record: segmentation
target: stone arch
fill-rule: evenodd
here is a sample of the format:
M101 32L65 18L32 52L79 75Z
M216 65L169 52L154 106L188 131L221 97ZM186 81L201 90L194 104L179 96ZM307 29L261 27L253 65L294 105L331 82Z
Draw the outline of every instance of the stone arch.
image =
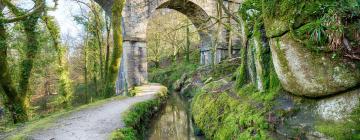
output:
M200 41L201 41L199 46L201 53L200 63L206 65L211 63L212 61L212 56L210 52L210 49L213 43L213 39L214 33L212 25L213 21L211 19L209 13L211 12L206 12L204 8L200 6L201 2L200 4L198 1L192 1L172 0L168 0L170 1L166 1L159 5L156 9L171 9L179 12L188 17L198 30L199 35L200 37ZM207 6L203 4L202 5L206 7Z
M147 79L146 40L146 33L148 22L155 10L160 9L166 8L175 10L187 16L199 30L199 34L201 39L201 43L200 48L203 50L209 50L212 42L212 31L208 28L211 27L211 22L209 12L205 11L206 10L199 5L204 5L207 9L213 9L209 7L215 6L209 3L197 1L183 0L169 0L149 1L135 0L126 4L123 15L124 15L124 41L123 45L124 49L123 60L123 67L121 67L119 78L119 86L122 87L125 83L130 86L140 85L147 83ZM202 57L204 61L202 63L206 64L211 62L211 58L210 51L208 51L208 54L204 54Z
M212 60L210 50L210 46L212 46L213 41L212 36L214 36L214 33L211 27L212 27L212 21L209 14L199 5L191 1L181 2L183 1L175 0L170 0L163 3L157 7L157 9L161 9L165 8L175 10L183 14L188 17L198 30L198 32L200 36L201 42L199 47L202 52L201 57L201 64L207 64L211 63Z
M117 91L127 85L129 87L147 83L147 73L146 32L149 19L156 9L167 8L175 10L187 16L199 30L199 34L201 39L200 49L201 47L201 56L202 64L207 64L213 62L211 53L210 46L212 46L213 36L215 36L212 25L213 22L210 17L217 17L216 7L217 5L216 0L131 0L127 0L123 12L123 24L124 38L123 47L124 51L120 71L118 76ZM95 0L98 4L102 6L107 13L110 14L113 0ZM232 0L226 1L223 2L227 4L233 3L231 4L239 5L238 0ZM215 34L226 38L222 31L221 34ZM233 8L237 9L238 5Z

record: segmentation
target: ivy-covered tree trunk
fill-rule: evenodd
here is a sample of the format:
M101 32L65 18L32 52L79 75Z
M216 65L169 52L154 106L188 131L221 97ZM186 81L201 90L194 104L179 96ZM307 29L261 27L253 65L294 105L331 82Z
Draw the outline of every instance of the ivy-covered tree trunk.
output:
M186 63L190 63L190 44L191 46L190 39L190 28L188 25L186 28ZM189 24L188 20L187 23L188 24Z
M113 4L112 11L112 19L113 35L114 47L113 47L111 63L109 67L109 69L107 81L107 95L110 96L114 94L115 92L115 84L118 72L118 69L120 65L122 52L123 52L122 43L123 42L122 35L122 11L125 4L125 0L115 0Z
M105 76L105 80L108 76L109 68L109 60L110 56L109 58L110 52L110 39L111 23L110 24L109 19L107 16L105 20L106 32L106 46L105 61L105 67L104 65L105 69L104 67L105 71L104 69L105 74L104 74Z
M38 53L39 46L38 37L39 34L36 28L40 15L38 14L34 14L21 23L23 24L26 36L27 43L26 44L27 46L25 50L26 55L24 59L21 64L22 67L21 72L19 86L19 92L22 96L26 96L29 88L29 81L33 67L34 60L36 56Z
M0 22L0 40L1 44L0 53L0 59L1 69L0 67L1 85L7 98L5 104L11 113L14 123L24 122L28 120L29 101L28 98L29 81L31 74L34 60L38 51L39 44L38 40L37 23L43 9L44 1L42 0L37 0L34 4L42 10L35 12L30 15L20 19L19 20L23 25L26 37L26 41L25 58L21 63L20 78L18 89L14 85L8 68L7 57L7 45L6 41L7 37L5 26L5 22ZM19 9L8 0L4 0L3 2L15 16L22 16L27 13ZM2 19L4 17L1 13Z
M99 78L101 81L105 79L104 77L104 73L103 56L103 46L102 29L102 24L100 20L100 10L96 7L94 2L92 0L91 2L91 8L93 15L94 13L95 30L94 34L95 34L98 46L99 52L99 60L100 74L100 78ZM100 88L102 87L102 83L100 83Z
M69 78L69 72L67 67L66 66L66 61L64 57L65 52L66 52L65 48L62 47L60 41L60 31L57 24L55 23L54 18L46 15L44 16L43 17L43 21L44 21L53 41L53 44L55 49L57 53L57 63L58 63L57 67L57 71L59 78L59 86L58 91L62 97L61 101L64 105L65 107L69 106L70 100L71 102L72 92L71 81Z
M18 93L16 88L12 81L7 60L7 50L8 48L6 40L7 38L7 33L5 28L5 24L0 22L0 74L0 84L6 96L6 100L5 105L9 110L13 119L14 123L25 122L28 118L27 108L28 108L27 100L26 96L24 97L23 97ZM5 17L0 12L1 16L0 17Z

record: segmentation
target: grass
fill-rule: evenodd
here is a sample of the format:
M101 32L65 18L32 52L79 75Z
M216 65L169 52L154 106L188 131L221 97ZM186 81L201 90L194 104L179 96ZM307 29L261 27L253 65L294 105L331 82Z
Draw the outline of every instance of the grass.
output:
M265 116L272 106L274 97L278 94L277 89L272 90L274 91L262 92L258 92L255 86L251 84L243 87L237 94L238 94L237 98L232 95L231 91L228 91L220 93L208 93L204 91L200 91L194 98L192 105L192 112L194 116L194 120L199 127L205 134L207 138L214 139L268 139L268 132L269 124L268 124ZM212 86L214 87L220 87L219 86Z
M351 140L360 139L360 133L354 129L359 129L359 124L348 122L338 122L326 121L324 122L320 122L316 123L315 128L317 130L320 132L324 133L327 136L329 136L335 139L336 140L343 140L347 139Z
M117 97L109 98L104 100L100 100L90 104L79 106L81 107L73 108L69 108L50 115L45 117L36 119L26 123L21 126L15 127L11 130L9 130L14 132L8 132L11 133L16 133L14 134L13 134L7 139L13 140L26 139L26 136L32 132L36 130L43 129L47 129L45 128L51 127L52 123L50 122L53 122L61 117L66 117L66 116L71 114L71 113L79 111L83 109L97 106L101 105L109 101L114 100L121 100L127 98L124 96L115 96ZM19 130L15 130L15 129L19 129Z
M165 68L160 69L156 68L151 68L149 71L149 81L157 83L160 83L167 86L167 87L171 89L172 88L172 84L177 80L180 79L184 72L191 72L195 70L198 66L197 64L193 64L184 62L178 62L180 63L173 64Z
M270 128L266 117L275 103L274 99L278 94L281 89L281 86L273 67L266 67L270 73L263 77L268 84L268 86L264 92L259 91L254 83L246 83L246 81L241 81L244 83L239 85L237 81L227 81L235 83L235 89L231 88L224 91L217 90L227 86L226 82L219 82L215 81L207 84L200 89L198 89L192 101L192 113L196 124L203 132L207 138L212 139L226 140L229 139L269 139L270 137L268 133ZM225 77L226 73L219 77L223 78ZM238 75L239 70L236 71Z
M167 97L167 89L168 88L164 87L157 93L157 97L154 99L143 102L138 103L133 106L132 107L129 111L123 114L123 118L125 125L125 127L117 130L113 132L110 139L115 140L129 140L140 139L144 139L147 133L148 123L149 125L152 118L159 110L159 109L165 101Z
M352 112L348 120L338 122L328 121L320 121L316 122L315 127L316 130L320 132L337 140L345 140L343 139L355 140L360 139L360 105L358 105L358 107Z

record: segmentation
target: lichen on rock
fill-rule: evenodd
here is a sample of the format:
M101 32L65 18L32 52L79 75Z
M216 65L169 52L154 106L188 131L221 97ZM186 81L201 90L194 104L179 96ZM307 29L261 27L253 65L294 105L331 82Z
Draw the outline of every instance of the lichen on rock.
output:
M349 62L339 59L332 59L327 53L311 51L300 43L291 38L289 34L287 34L282 37L271 39L270 43L275 69L284 88L285 89L296 95L311 97L322 97L335 94L356 86L360 84L360 69L354 66L359 65L358 63L349 61Z

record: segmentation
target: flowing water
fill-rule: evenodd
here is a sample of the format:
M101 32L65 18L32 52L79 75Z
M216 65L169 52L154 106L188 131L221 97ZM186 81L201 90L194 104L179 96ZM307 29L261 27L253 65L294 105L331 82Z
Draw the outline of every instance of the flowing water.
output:
M162 113L158 115L158 117L153 120L153 124L151 126L149 140L201 140L204 138L197 136L195 136L191 118L189 110L189 106L187 102L182 99L178 94L179 93L173 93L168 100L165 106L161 112Z

